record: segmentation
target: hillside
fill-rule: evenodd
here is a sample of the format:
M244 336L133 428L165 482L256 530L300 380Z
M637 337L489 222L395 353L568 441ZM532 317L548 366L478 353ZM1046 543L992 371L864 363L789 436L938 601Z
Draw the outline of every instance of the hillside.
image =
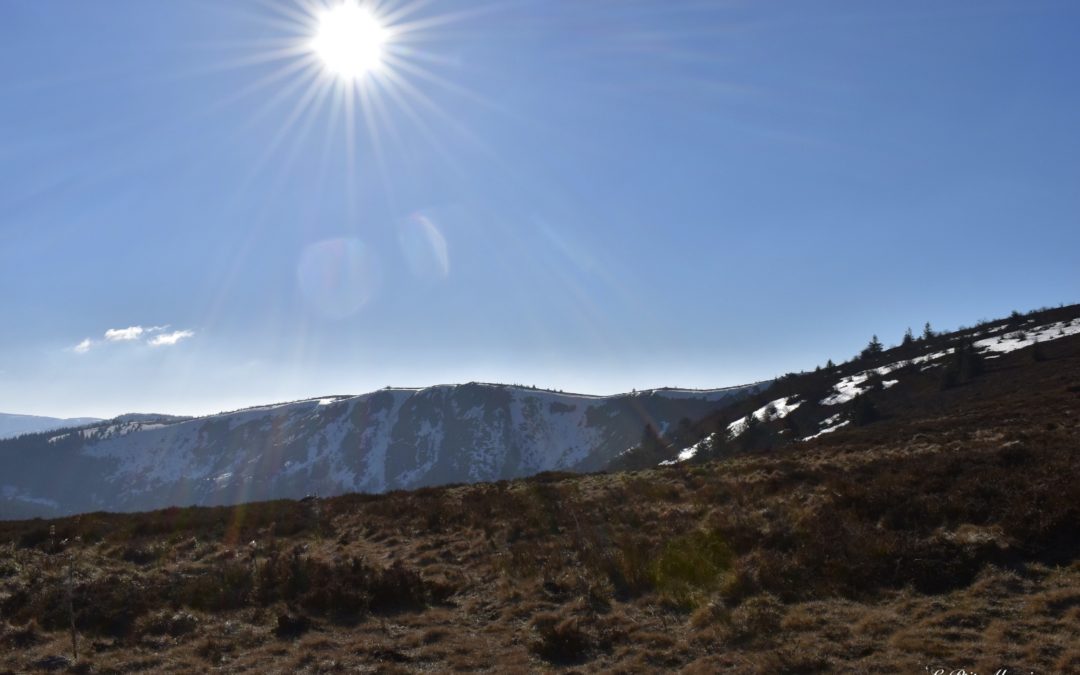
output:
M771 443L704 462L703 457L639 471L585 475L545 474L528 479L305 501L0 523L0 670L69 669L72 650L67 599L68 578L81 654L77 672L308 672L523 671L567 668L575 671L800 672L997 672L1076 672L1080 667L1080 461L1080 335L1006 351L954 381L940 372L908 369L894 386L873 391L878 414L808 440ZM818 434L823 396L789 414L820 409L798 423L798 439ZM854 361L822 377L824 392L868 367ZM701 435L733 422L725 416L692 426Z
M1045 357L1045 350L1056 341L1080 334L1080 306L1074 305L1019 314L950 332L907 337L900 346L870 348L845 363L821 365L812 371L786 374L746 399L733 403L690 425L683 426L615 458L609 469L643 469L657 464L705 460L773 450L806 442L847 428L922 414L939 391L966 386L988 370L997 370L1009 354L1024 349L1025 359Z
M31 435L0 442L0 518L51 516L98 510L129 511L188 505L222 505L251 501L358 492L373 493L435 485L515 478L550 470L590 471L599 469L640 440L647 425L664 432L683 419L696 419L759 390L762 384L705 391L663 389L604 397L561 393L514 386L472 383L415 389L387 389L359 396L335 396L253 408L196 419L162 416L128 415L75 430Z

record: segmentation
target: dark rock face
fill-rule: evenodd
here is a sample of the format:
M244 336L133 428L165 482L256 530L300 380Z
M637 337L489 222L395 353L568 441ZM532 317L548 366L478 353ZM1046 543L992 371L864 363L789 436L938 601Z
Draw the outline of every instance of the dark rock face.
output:
M697 419L760 390L761 384L712 391L657 390L605 397L582 396L515 387L474 383L421 389L389 389L354 397L339 397L263 407L198 419L120 418L76 431L43 433L0 442L0 518L16 518L97 510L140 510L190 504L226 504L278 498L298 498L308 494L330 495L353 491L378 492L443 484L515 478L550 470L590 471L599 469L640 440L646 424L665 432L683 418Z

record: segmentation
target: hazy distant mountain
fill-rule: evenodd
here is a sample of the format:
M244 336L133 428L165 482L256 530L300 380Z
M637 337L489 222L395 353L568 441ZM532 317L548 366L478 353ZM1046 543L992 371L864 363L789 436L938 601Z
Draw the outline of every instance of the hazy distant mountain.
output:
M68 427L75 427L101 421L100 418L69 418L65 419L40 416L0 413L0 439L14 437L22 434L48 431Z
M442 484L516 478L550 470L584 471L601 469L619 454L640 442L647 425L663 433L685 420L696 420L757 392L764 384L705 391L664 389L604 397L560 393L506 385L472 383L419 389L389 389L358 396L339 396L261 407L196 419L179 419L162 416L125 416L68 433L43 433L0 442L0 518L100 510L137 510L187 504L223 504L316 494L329 495L355 491L376 492Z

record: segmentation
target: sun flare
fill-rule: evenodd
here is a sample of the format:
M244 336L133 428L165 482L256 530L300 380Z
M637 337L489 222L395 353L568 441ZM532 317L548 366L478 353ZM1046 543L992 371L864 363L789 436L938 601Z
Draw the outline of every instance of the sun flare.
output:
M279 35L235 44L246 52L222 64L223 68L261 68L265 73L228 97L229 103L273 87L279 88L254 115L260 119L291 99L282 122L251 169L251 176L266 169L280 156L287 165L308 144L319 121L325 122L324 161L329 160L329 150L336 139L344 147L346 180L352 201L359 162L372 162L381 173L386 170L387 143L400 141L402 126L407 124L442 152L443 140L431 124L438 122L442 128L473 142L471 134L440 107L434 89L478 100L474 93L442 75L458 67L455 60L430 49L440 31L473 15L471 11L437 12L430 6L439 0L258 0L266 11L251 16L265 30Z
M385 48L390 36L389 32L372 11L350 0L346 0L340 4L319 13L316 32L310 46L318 56L327 70L339 77L350 80L359 79L379 71L383 66Z

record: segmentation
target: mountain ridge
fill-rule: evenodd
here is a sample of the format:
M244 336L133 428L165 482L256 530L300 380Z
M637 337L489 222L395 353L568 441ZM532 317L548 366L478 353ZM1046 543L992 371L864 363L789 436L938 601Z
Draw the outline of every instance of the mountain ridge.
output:
M0 495L1 517L23 517L97 510L139 510L189 504L228 504L261 499L350 492L381 492L452 483L514 478L550 470L593 471L604 468L614 457L639 442L646 427L663 433L683 420L695 419L761 389L767 382L705 390L666 388L603 396L565 393L519 386L476 383L415 388L388 388L353 396L340 395L258 406L196 418L131 414L57 434L44 433L0 443L0 459L7 468Z

